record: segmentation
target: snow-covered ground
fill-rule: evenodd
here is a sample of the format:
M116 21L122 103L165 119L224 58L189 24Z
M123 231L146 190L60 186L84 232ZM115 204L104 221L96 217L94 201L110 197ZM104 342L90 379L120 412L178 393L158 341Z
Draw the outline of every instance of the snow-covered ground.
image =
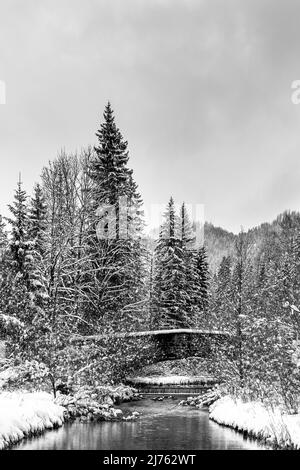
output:
M43 392L27 393L20 392L6 393L2 392L0 395L0 449L3 449L12 444L17 442L25 437L43 432L44 430L63 425L63 419L64 408L55 404L51 395Z
M226 396L215 402L210 408L210 418L220 424L228 426L247 433L252 436L258 438L265 439L272 444L277 444L283 447L292 446L300 450L300 415L286 415L281 413L279 409L269 409L260 402L244 402L240 399L236 399Z

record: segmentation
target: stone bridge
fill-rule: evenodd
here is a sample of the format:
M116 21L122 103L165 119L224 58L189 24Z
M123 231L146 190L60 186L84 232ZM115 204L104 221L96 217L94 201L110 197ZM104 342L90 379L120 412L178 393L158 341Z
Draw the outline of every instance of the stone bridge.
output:
M232 335L225 331L194 329L164 329L160 330L139 331L124 333L116 333L108 335L98 335L74 337L72 342L85 341L99 341L110 338L113 340L115 338L132 340L137 339L148 339L153 343L155 352L153 359L156 362L164 360L173 360L196 356L207 357L212 351L216 347L227 340Z

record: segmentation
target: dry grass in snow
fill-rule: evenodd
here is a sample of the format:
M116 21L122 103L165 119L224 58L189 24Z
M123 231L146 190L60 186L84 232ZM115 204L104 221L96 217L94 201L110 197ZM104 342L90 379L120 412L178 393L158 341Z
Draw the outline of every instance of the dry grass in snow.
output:
M265 440L271 444L286 447L300 448L300 415L285 415L281 413L279 409L269 409L260 402L244 402L240 399L236 399L226 396L215 402L210 408L210 418L220 424L228 426L240 431L245 432L251 436Z
M63 425L63 419L64 408L55 404L51 395L43 392L29 393L24 392L3 393L0 393L0 449L3 449L17 442L26 437L42 433L45 429L50 429Z

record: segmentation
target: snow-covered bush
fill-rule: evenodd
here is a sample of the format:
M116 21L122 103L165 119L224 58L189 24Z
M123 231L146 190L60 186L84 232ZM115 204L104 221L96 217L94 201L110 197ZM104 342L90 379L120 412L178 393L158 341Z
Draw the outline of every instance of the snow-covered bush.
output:
M8 330L9 328L13 328L20 329L24 327L24 323L22 322L17 318L10 315L6 315L2 313L0 315L0 324L2 329Z
M12 366L8 367L0 372L0 389L11 390L25 389L30 390L50 388L50 384L49 383L48 388L46 383L49 379L49 370L45 364L34 361L26 361L16 366Z

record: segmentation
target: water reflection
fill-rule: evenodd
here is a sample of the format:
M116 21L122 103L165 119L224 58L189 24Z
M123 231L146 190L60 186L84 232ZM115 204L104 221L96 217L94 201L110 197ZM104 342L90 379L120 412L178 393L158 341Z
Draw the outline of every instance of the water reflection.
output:
M246 439L240 434L230 429L222 427L208 419L207 411L201 411L185 407L178 407L176 402L169 400L162 402L154 402L150 400L144 400L139 402L124 404L121 408L132 411L136 410L142 412L142 416L137 422L125 422L79 423L68 424L58 430L46 432L43 436L26 440L19 444L15 449L26 450L85 450L144 449L148 450L163 449L216 449L263 449L264 447L254 440Z

